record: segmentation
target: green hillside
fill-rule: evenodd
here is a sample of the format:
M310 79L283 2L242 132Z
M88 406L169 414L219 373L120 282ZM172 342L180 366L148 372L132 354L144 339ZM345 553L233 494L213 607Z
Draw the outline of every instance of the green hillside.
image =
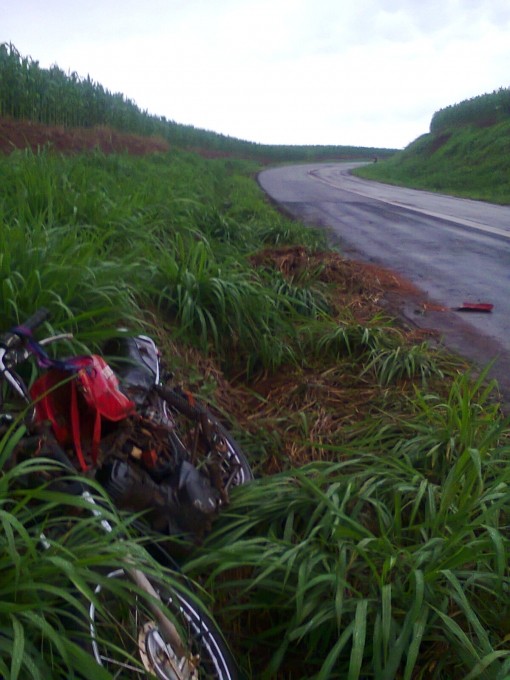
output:
M431 121L430 132L419 137L405 149L386 161L358 170L360 176L390 183L504 204L510 204L510 89L505 89L450 106L435 113Z
M83 127L108 126L118 131L141 135L159 136L172 145L187 150L204 150L267 162L338 159L370 158L376 155L383 158L393 154L394 150L381 148L328 145L293 146L289 145L267 145L250 142L188 125L179 124L163 116L157 116L139 108L135 102L118 93L112 93L89 77L83 78L74 72L67 74L55 64L48 69L42 68L36 60L21 55L11 43L0 43L0 116L66 127Z

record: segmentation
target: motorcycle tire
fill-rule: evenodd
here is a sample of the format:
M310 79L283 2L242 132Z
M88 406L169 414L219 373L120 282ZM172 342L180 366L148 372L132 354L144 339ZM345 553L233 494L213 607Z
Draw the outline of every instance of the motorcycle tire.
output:
M189 404L184 394L172 390L166 392L167 402L170 406L173 417L177 424L176 431L173 436L176 447L184 457L189 457L189 453L193 446L193 442L196 441L195 428L200 417L206 416L212 428L220 437L225 446L225 450L222 455L221 466L222 477L228 488L245 484L253 480L254 476L248 459L235 439L212 412L197 401L193 406ZM206 457L209 452L205 451Z
M238 680L239 673L232 654L213 620L190 597L176 589L172 590L151 578L152 585L171 615L186 653L184 657L165 641L158 625L144 603L139 591L133 586L132 605L121 604L115 597L115 586L110 590L98 585L95 590L100 606L90 603L89 612L90 619L91 651L96 661L115 677L126 679L155 678L159 680ZM123 580L122 587L131 588L131 580L122 568L109 573L106 577Z
M235 439L211 412L207 411L209 419L221 434L225 441L227 446L227 460L224 465L231 468L235 465L236 471L233 480L232 485L237 486L248 483L254 479L253 472L246 456Z

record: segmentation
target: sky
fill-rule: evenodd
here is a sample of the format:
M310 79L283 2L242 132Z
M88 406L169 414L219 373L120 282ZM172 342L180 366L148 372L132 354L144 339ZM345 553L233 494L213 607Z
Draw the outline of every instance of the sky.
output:
M510 0L0 0L0 42L11 42L23 56L30 56L45 68L55 64L67 72L90 77L112 92L120 92L150 113L181 123L264 144L326 144L402 148L427 131L434 111L457 102L510 85Z

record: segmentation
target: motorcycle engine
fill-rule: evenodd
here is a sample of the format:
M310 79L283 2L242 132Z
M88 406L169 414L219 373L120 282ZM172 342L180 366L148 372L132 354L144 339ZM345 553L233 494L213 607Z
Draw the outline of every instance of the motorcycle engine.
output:
M144 517L153 530L169 535L178 535L188 538L192 538L194 542L201 540L210 529L211 522L219 509L220 497L218 491L211 486L207 478L188 462L183 462L176 474L157 484L145 470L129 460L113 459L98 470L96 478L105 489L119 509L140 513L144 513Z

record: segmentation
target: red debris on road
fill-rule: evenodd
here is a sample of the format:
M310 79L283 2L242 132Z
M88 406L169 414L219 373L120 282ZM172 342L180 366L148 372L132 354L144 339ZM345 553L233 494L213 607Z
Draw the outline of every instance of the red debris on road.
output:
M479 312L483 312L487 313L492 312L494 305L489 303L480 303L464 302L461 307L456 308L456 311Z

